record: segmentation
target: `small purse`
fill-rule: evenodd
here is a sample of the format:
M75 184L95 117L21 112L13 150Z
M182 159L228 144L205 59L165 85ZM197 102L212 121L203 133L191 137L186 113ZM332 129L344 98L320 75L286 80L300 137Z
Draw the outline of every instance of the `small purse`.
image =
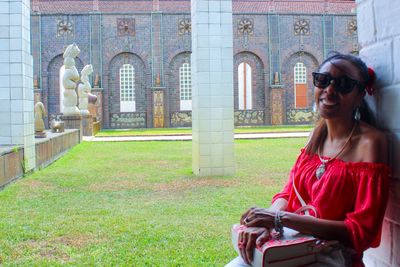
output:
M283 236L276 239L272 238L260 246L258 246L254 249L252 266L259 267L295 267L308 265L316 263L317 265L321 258L329 254L332 250L334 245L338 244L338 241L324 241L309 235L302 234L292 229L284 227ZM256 227L247 227L244 225L235 224L232 228L232 242L235 249L239 254L238 243L238 237L240 232L246 229L256 231L260 229ZM293 181L293 186L297 196L302 206L294 213L309 215L309 210L313 211L316 218L318 215L317 210L312 205L307 205L298 192ZM340 260L334 266L344 266Z
M254 249L252 266L259 267L292 267L301 266L317 262L316 253L319 253L324 247L320 240L314 237L308 235L304 235L296 231L289 228L284 228L284 235L278 239L270 239L262 245L258 246ZM237 224L232 227L232 241L235 249L239 254L238 243L238 237L239 233L247 228L246 226Z

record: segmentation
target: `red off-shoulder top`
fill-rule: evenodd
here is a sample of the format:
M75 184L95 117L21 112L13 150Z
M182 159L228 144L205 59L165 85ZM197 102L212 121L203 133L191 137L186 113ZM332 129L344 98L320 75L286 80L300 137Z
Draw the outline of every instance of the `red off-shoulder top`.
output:
M363 266L361 259L363 251L371 247L377 247L380 242L382 223L388 198L389 180L389 167L381 163L357 162L345 162L339 159L334 159L326 164L326 170L322 177L318 180L315 173L321 162L317 155L308 155L303 148L293 168L290 173L288 181L283 190L272 198L272 202L279 198L285 198L288 202L287 211L293 212L302 206L293 188L293 179L298 192L307 204L313 205L316 209L320 218L332 220L340 220L344 221L354 248L357 254L358 262L354 262L353 266Z

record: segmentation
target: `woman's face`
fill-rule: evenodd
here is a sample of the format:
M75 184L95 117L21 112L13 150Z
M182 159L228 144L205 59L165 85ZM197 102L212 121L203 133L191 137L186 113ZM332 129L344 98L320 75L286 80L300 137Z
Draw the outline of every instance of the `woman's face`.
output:
M337 91L335 87L335 82L334 80L325 88L315 87L315 102L321 117L325 119L342 118L348 118L353 116L353 112L360 104L365 93L360 91L357 85L353 86L352 90L348 93L342 93ZM356 81L363 82L361 75L357 67L354 66L351 62L341 59L337 59L326 63L322 66L318 72L330 75L332 78L336 78L346 76Z

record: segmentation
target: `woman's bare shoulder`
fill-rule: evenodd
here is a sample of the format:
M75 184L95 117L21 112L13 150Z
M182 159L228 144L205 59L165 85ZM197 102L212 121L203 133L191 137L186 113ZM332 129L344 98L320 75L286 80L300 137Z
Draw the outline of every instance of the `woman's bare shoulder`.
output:
M387 137L385 133L377 129L370 125L360 122L360 137L358 145L358 150L361 156L361 161L366 162L372 162L387 163L388 157L388 148Z

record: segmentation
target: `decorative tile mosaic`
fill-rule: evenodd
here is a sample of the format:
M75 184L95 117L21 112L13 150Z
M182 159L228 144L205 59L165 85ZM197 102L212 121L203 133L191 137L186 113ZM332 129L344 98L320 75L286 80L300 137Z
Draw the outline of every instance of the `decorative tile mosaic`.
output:
M190 111L182 111L180 112L173 112L169 115L171 115L170 123L172 128L173 127L190 127L192 124L192 112Z
M309 20L301 19L300 19L294 22L294 31L295 35L309 35L310 33L310 24Z
M190 34L191 32L191 20L187 18L183 19L181 19L178 24L178 27L179 35Z
M117 113L111 114L111 127L114 128L124 129L131 128L146 128L146 113L144 112L137 112L133 113Z
M250 34L248 35L253 35L254 26L254 22L253 19L245 18L243 18L238 21L238 31L239 35Z
M262 110L240 110L234 112L235 125L259 125L264 124L264 111Z
M118 36L135 36L135 19L129 18L117 18L117 24L118 32Z
M314 114L312 110L308 109L288 109L287 112L286 117L287 115L287 122L290 124L302 124L314 122L315 118L316 115Z
M73 21L69 20L59 19L57 21L57 37L73 37L74 35L74 25Z
M355 20L349 20L347 26L347 30L350 35L353 35L357 33L357 21Z

